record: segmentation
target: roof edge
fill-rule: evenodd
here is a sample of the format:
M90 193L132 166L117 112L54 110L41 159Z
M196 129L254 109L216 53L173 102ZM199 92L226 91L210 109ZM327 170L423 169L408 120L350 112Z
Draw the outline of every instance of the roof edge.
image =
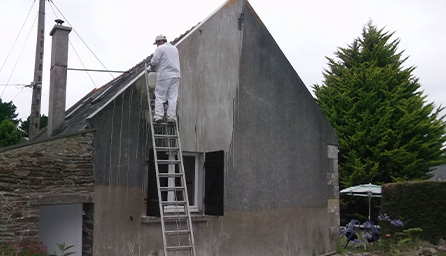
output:
M128 88L138 80L146 71L145 68L142 72L137 75L117 92L117 93L104 104L103 104L91 114L86 118L88 120L92 118L98 113L101 111L113 101L120 95Z
M236 2L240 0L228 0L225 2L209 15L202 21L198 23L195 27L190 30L191 31L186 32L186 35L176 42L175 45L177 45L179 44L187 38L194 32L201 27L202 23L203 24L213 16L225 6L229 3L234 1ZM247 0L243 0L241 1L245 1Z

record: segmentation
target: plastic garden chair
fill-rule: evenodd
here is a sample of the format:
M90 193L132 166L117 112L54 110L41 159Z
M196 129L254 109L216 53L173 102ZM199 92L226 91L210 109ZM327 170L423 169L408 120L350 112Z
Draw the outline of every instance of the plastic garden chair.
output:
M369 243L378 241L379 237L379 233L377 228L373 222L374 221L367 221L363 223L364 229L365 232L368 233L367 238L367 240Z
M347 239L344 248L345 249L350 241L353 240L357 239L358 237L356 233L358 232L360 227L360 223L358 220L354 219L352 219L347 226L346 233L345 235Z

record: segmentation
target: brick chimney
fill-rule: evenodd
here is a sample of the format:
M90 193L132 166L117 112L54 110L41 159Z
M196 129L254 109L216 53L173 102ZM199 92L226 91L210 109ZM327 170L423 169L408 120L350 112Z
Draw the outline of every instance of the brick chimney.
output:
M51 62L50 77L50 88L47 132L48 136L54 135L57 130L63 127L65 120L67 73L69 34L73 28L64 26L62 20L56 20L56 23L50 33L52 37Z

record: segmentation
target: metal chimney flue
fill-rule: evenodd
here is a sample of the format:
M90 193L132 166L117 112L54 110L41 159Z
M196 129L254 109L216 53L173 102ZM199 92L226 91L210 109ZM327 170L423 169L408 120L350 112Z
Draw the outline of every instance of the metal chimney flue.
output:
M59 129L63 127L65 120L67 73L69 34L72 29L71 27L63 26L63 20L55 20L56 23L50 33L52 37L51 62L50 77L50 87L49 104L48 119L47 132L48 136L54 135L57 131Z

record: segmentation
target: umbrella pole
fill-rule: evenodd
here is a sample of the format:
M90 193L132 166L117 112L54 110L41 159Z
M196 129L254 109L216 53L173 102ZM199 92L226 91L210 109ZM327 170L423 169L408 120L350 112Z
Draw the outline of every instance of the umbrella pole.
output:
M371 197L369 194L369 212L368 219L370 222L371 218Z

